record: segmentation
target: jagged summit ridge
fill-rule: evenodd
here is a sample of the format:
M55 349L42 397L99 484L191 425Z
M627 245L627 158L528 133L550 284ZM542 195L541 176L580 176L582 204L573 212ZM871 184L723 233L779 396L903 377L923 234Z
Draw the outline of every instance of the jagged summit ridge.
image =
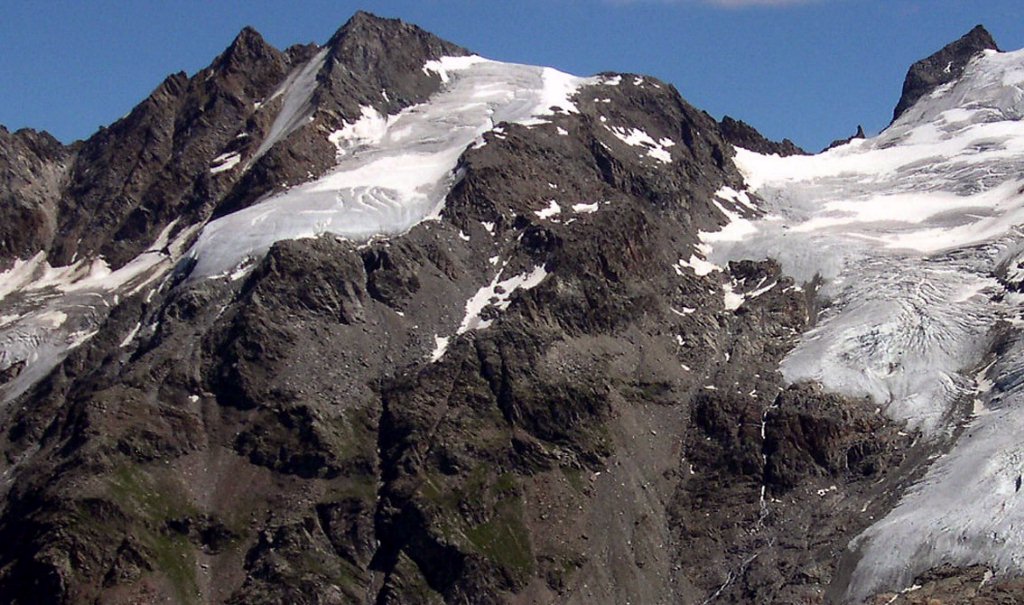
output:
M439 89L440 80L437 75L426 72L422 69L427 62L445 57L467 56L471 53L420 28L397 19L381 18L365 12L359 12L337 31L325 45L328 50L322 72L318 77L320 86L314 102L335 104L347 119L354 120L360 118L361 106L372 106L385 115L395 113L413 104L422 102Z
M210 67L219 70L231 70L236 71L245 69L253 63L266 60L282 60L283 56L281 52L268 43L259 32L250 26L245 26L239 33L225 51L214 60Z
M360 68L369 67L354 61L360 54L368 58L390 46L397 51L409 53L417 50L431 56L460 56L470 54L466 49L439 37L417 26L398 19L381 17L365 11L358 11L332 35L325 46L331 48L336 55L345 57L353 67Z
M760 153L770 154L774 153L781 156L798 155L807 155L805 151L787 138L780 142L771 141L762 135L750 125L745 122L726 115L720 122L720 126L725 137L732 145Z
M944 84L954 81L959 78L968 62L986 50L999 50L995 41L989 32L981 25L977 25L969 32L956 41L949 44L932 55L915 63L909 70L903 85L902 95L894 110L893 123L921 98Z

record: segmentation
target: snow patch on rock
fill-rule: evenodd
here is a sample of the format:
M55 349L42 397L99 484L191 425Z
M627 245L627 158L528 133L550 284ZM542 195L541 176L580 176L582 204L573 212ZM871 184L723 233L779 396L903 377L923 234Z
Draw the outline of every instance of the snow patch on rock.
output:
M548 274L544 266L537 266L528 272L508 278L500 281L502 271L486 286L480 289L465 305L465 316L457 331L459 335L469 331L487 328L492 324L492 320L481 318L481 312L487 307L492 305L500 311L506 310L511 302L511 295L518 289L530 290L540 284Z
M626 128L625 127L608 127L614 136L628 145L636 147L643 147L646 151L646 155L663 163L672 163L671 153L667 150L675 145L675 142L668 138L663 138L656 140L644 131L636 128Z
M240 163L241 158L238 152L228 152L217 157L212 161L210 171L211 174L217 174L231 170L233 168Z

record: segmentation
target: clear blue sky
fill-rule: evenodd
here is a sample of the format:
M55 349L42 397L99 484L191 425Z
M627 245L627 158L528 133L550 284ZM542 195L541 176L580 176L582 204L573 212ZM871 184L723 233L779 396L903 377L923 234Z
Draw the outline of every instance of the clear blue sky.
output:
M128 112L170 72L184 70L191 74L209 63L244 25L252 25L279 49L298 42L323 42L359 8L412 22L489 58L552 66L581 76L607 70L652 74L675 85L690 102L718 117L728 114L748 121L771 138L789 137L812 151L862 125L872 134L887 125L908 66L983 22L1004 49L1024 48L1024 7L1021 0L409 0L380 1L318 0L281 2L267 0L23 1L4 2L0 30L0 123L13 130L22 127L46 129L65 142L84 137Z

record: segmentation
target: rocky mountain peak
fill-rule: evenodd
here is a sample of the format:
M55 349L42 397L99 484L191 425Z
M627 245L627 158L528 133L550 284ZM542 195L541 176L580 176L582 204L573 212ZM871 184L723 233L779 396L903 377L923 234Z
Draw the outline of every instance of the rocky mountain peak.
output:
M318 89L313 99L313 106L329 109L350 120L359 118L362 107L370 106L383 114L393 114L408 106L423 102L440 88L441 80L437 74L427 73L422 68L427 62L446 56L464 56L470 54L466 49L444 40L420 28L397 19L381 18L366 12L358 12L334 34L327 43L323 66L317 77Z
M223 71L236 71L248 64L259 61L280 59L282 53L266 42L260 33L250 26L246 26L239 33L225 51L215 59L211 66L214 70Z
M354 70L372 70L397 59L404 63L417 62L420 66L424 61L444 56L459 56L469 54L465 49L444 40L420 28L397 19L382 18L360 10L341 27L327 43L332 61L342 63Z
M999 50L994 38L982 25L978 25L969 32L956 41L951 43L932 55L912 65L904 82L902 95L894 111L893 123L921 98L944 84L957 80L963 73L964 69L971 59L986 50Z

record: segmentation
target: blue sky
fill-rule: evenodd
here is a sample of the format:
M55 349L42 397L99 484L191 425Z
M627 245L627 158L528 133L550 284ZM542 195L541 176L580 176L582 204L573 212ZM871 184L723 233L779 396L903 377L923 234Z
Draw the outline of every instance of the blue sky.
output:
M789 137L808 149L817 150L836 138L851 134L860 123L872 134L888 124L908 66L983 22L1005 50L1024 48L1024 11L1019 0L411 0L379 1L320 0L273 2L268 0L74 1L7 1L0 24L0 123L11 129L30 127L48 130L65 142L84 137L128 112L168 74L180 70L192 73L208 64L244 25L252 25L279 49L298 42L323 42L358 9L407 20L485 56L501 60L548 65L582 76L605 70L652 74L675 85L686 99L717 117L727 114L748 121L771 138Z

